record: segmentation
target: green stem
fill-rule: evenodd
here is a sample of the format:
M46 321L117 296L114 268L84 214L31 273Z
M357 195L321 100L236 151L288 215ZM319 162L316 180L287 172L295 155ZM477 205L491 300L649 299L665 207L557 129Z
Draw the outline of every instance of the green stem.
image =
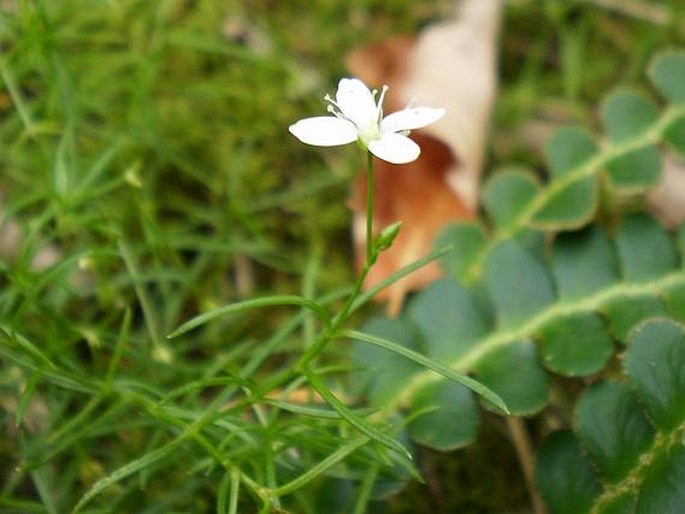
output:
M335 336L339 328L347 319L352 311L357 299L361 293L364 282L377 257L377 251L374 246L373 239L374 197L374 189L375 183L373 155L367 151L367 185L366 218L366 257L362 269L357 278L352 291L345 304L326 329L319 334L299 360L294 369L300 371L318 355Z
M371 153L367 151L367 189L366 212L366 260L365 267L369 266L374 257L373 238L374 197L375 182L373 157Z

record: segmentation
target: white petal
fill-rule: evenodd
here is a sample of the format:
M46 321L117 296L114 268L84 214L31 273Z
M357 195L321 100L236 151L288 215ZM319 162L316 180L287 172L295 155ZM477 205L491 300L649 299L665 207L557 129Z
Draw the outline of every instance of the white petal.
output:
M372 93L366 85L358 79L352 79L344 78L339 81L336 97L336 103L343 115L359 127L364 127L373 122L377 122L378 113Z
M289 127L289 132L304 143L317 146L334 146L347 144L356 140L358 136L354 125L346 120L331 116L320 116L303 119L297 122Z
M393 164L402 164L411 162L417 159L420 153L420 148L416 143L407 137L400 134L392 133L387 133L380 139L369 142L368 149L377 157Z
M385 117L381 123L381 132L398 132L406 130L411 130L421 128L433 123L443 117L445 113L445 109L424 107L418 107L414 108L409 108L395 112Z

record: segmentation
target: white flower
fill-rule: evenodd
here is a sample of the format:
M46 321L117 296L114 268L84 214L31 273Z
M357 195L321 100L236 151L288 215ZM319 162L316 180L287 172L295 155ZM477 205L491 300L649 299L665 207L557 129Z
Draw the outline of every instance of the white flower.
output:
M440 119L446 110L424 107L410 107L383 117L382 103L388 87L384 85L377 102L376 97L377 91L370 91L368 87L358 79L343 78L339 82L335 100L326 94L325 99L329 104L328 109L334 116L320 116L303 119L289 127L289 131L302 142L317 146L334 146L347 144L358 140L364 147L377 157L394 164L401 164L413 161L420 155L420 147L407 136L410 130L424 127Z

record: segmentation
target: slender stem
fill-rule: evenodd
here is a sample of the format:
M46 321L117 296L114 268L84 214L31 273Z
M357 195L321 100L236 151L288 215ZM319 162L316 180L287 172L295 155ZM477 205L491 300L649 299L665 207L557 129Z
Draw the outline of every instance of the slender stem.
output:
M362 269L357 278L352 291L344 305L326 329L319 334L298 361L294 369L300 371L318 355L328 344L344 321L348 318L361 292L365 279L377 257L377 252L374 247L373 240L374 198L374 189L375 183L373 155L367 151L367 185L366 218L366 257Z
M373 229L374 207L374 190L375 186L374 167L373 157L371 153L367 151L367 189L366 212L366 261L365 265L368 266L372 261L374 252L373 245Z
M354 510L354 514L366 514L368 505L370 501L373 490L373 486L375 485L379 472L379 463L377 462L372 464L364 479L361 484L357 494L357 501Z
M532 445L529 435L521 418L512 416L506 418L507 423L512 439L512 443L516 451L519 462L523 472L531 503L534 514L545 514L546 511L541 499L536 490L534 476L534 461Z

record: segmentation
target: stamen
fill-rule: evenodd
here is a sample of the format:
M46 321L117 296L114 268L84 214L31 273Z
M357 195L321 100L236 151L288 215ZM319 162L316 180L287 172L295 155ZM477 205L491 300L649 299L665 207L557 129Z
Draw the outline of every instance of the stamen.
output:
M340 107L336 101L327 94L323 99L336 108L341 111Z
M327 105L327 111L331 113L338 118L342 119L346 119L342 114L342 113L337 110L333 105L329 105L328 107Z
M383 117L383 108L382 106L384 99L386 93L389 88L389 86L385 85L383 85L377 104L378 120L379 124Z

